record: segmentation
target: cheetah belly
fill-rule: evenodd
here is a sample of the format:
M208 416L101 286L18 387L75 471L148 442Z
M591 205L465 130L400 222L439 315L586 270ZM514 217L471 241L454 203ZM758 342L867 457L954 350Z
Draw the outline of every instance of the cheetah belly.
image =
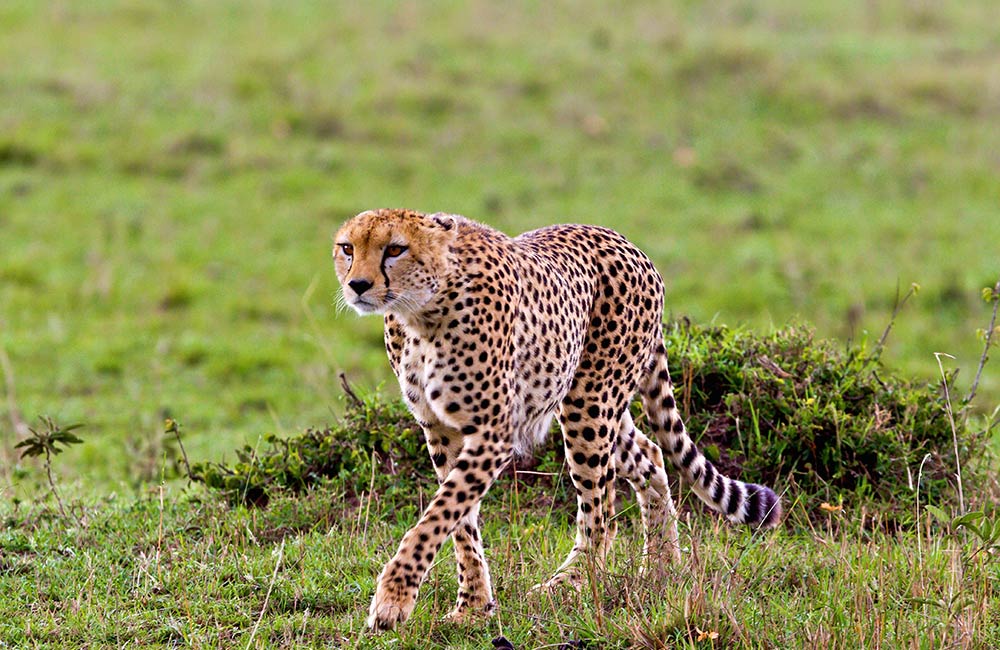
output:
M525 423L524 425L514 430L514 435L513 446L515 455L520 456L530 455L532 451L536 446L540 445L547 439L550 429L552 420L555 414L553 410Z
M517 387L519 407L513 419L513 444L515 455L529 455L535 447L544 443L548 437L553 418L568 387L571 377L559 377L543 371L541 376L530 373L517 373L520 383Z
M521 344L517 354L517 389L521 410L514 419L514 451L521 455L530 453L533 448L545 442L550 431L552 420L571 384L580 360L582 334L586 325L571 317L547 327L542 334L537 327L525 322L518 329L517 339Z

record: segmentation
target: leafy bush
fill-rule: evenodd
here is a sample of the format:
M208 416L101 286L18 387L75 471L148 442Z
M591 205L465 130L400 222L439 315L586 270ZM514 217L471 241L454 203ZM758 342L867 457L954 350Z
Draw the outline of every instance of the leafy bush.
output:
M817 341L808 327L790 326L763 337L746 330L678 323L667 325L665 336L677 392L690 431L708 457L730 476L773 486L814 513L821 500L855 506L870 504L886 521L895 522L913 510L914 492L919 476L921 499L939 504L951 498L955 462L951 431L940 387L901 379L886 371L876 355L862 346L840 351L829 342ZM192 467L191 478L223 491L232 502L266 505L268 491L276 487L299 491L321 480L339 481L349 497L368 490L413 489L414 482L432 486L434 474L420 430L401 402L371 397L359 399L351 393L351 403L341 423L289 439L267 436L263 451L244 446L233 464L201 463ZM558 471L562 458L558 435L541 454L542 469ZM981 453L959 421L958 440L963 467L970 456ZM571 501L572 492L561 485L553 496ZM556 481L549 479L542 482L548 488Z
M689 429L710 458L731 476L775 486L813 510L821 500L855 506L872 503L885 520L892 521L912 511L918 479L921 497L935 504L950 499L956 464L952 434L941 385L912 382L893 375L882 366L877 353L867 351L863 345L840 351L827 341L817 341L808 327L792 325L763 337L744 330L676 323L667 327L666 342ZM962 422L956 422L962 466L974 454L980 453Z
M422 433L402 402L371 397L352 402L342 420L333 426L322 429L310 429L300 436L284 439L272 434L265 436L263 451L247 445L236 451L237 461L231 464L206 462L193 464L190 478L222 491L230 502L265 506L269 499L268 492L275 487L298 492L323 480L339 480L350 496L367 490L373 481L375 488L386 489L393 483L411 485L415 482L434 482L434 470L425 447Z

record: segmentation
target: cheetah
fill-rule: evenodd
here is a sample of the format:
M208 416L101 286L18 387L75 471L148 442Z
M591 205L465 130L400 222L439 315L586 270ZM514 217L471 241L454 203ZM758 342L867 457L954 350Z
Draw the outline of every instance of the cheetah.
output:
M366 623L374 630L390 629L410 617L420 586L445 539L452 535L458 566L458 598L447 618L455 621L492 614L496 606L478 524L481 499L510 459L543 441L556 414L561 427L569 473L577 495L576 540L571 552L543 589L567 582L579 586L586 574L584 560L601 569L614 535L614 478L623 477L635 491L640 508L646 558L680 559L675 511L665 471L664 454L704 503L734 522L772 529L781 520L781 501L771 489L723 476L689 438L674 398L662 336L663 280L648 257L621 235L607 228L585 225L555 225L512 237L462 216L397 209L364 211L346 222L335 235L333 255L343 301L360 315L383 314L385 347L405 401L422 428L440 487L380 574ZM628 406L638 394L653 440L636 428Z

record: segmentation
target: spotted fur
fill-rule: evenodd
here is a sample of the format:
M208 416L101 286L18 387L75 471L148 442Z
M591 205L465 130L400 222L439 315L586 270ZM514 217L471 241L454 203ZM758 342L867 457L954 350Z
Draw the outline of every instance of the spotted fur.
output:
M726 478L700 452L686 431L673 394L662 337L663 281L648 257L617 232L596 226L558 225L511 237L458 215L426 214L404 210L376 210L361 213L346 223L335 236L334 259L346 303L362 314L384 314L386 350L407 404L422 427L440 486L417 523L409 530L379 576L367 623L371 628L388 629L410 616L420 586L446 537L453 536L458 563L459 591L451 619L492 613L495 603L479 530L479 501L513 454L527 452L547 435L552 417L558 415L578 504L576 544L547 586L582 580L581 557L602 566L614 534L614 483L617 475L634 487L641 509L646 555L680 559L676 520L665 470L664 455L705 503L731 520L770 529L781 520L780 501L771 489ZM641 400L653 441L636 428L628 409L636 394Z

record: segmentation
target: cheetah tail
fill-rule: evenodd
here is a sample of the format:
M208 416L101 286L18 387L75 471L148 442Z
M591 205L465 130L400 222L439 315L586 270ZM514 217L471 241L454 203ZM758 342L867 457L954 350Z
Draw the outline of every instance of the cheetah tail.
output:
M780 522L782 514L780 500L771 488L731 479L721 474L697 447L688 434L675 402L665 350L660 344L653 357L650 370L641 386L641 398L650 429L666 455L700 499L733 522L754 525L764 528L773 528Z

